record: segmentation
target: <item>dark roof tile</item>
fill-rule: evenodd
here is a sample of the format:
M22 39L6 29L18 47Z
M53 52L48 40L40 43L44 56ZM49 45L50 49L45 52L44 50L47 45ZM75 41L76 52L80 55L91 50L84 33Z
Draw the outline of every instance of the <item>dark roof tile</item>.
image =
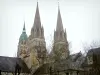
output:
M15 72L15 67L17 63L21 68L21 72L24 73L29 73L29 70L27 66L23 60L21 60L21 58L12 57L8 57L0 56L0 70L3 72Z

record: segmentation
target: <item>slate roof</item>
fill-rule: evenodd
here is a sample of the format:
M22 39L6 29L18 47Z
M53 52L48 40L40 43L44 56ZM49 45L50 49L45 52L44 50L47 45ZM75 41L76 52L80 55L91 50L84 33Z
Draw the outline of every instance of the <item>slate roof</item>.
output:
M90 49L87 54L88 55L92 53L92 52L96 55L100 55L100 47L98 48Z
M24 61L19 58L13 57L8 57L0 56L0 70L3 72L15 72L15 70L16 62L21 68L21 73L29 73L30 72L27 66L24 62Z

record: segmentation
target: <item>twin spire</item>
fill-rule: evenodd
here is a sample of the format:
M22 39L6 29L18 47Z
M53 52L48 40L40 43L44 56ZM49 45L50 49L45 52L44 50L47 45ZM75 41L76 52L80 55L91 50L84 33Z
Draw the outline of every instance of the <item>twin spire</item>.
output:
M31 30L32 34L34 34L34 38L36 36L40 36L44 35L43 31L45 30L41 27L41 22L40 18L39 9L38 3L37 1L36 14L35 12L34 24L32 28L32 32ZM60 32L63 31L63 27L61 15L59 6L59 2L58 4L58 12L57 21L56 32ZM23 32L27 33L26 32L25 27L25 21L24 23Z
M36 13L35 14L34 23L34 27L38 28L41 27L41 23L39 11L38 3L37 1ZM62 18L61 17L59 5L59 1L58 3L58 12L57 23L56 30L59 31L57 30L62 31L63 29Z
M34 27L37 28L41 27L41 23L39 11L38 3L37 1L36 13L35 14L34 23ZM58 13L57 22L56 31L59 31L57 30L62 31L63 29L62 18L61 17L59 5L59 1L58 3ZM25 28L25 21L24 24L24 28L23 31Z

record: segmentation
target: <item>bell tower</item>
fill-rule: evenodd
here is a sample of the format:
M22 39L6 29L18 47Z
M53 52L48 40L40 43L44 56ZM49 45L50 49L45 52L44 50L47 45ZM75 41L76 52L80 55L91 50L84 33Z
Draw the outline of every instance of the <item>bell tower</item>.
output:
M39 64L40 65L44 64L46 61L46 52L47 54L46 48L46 44L44 36L44 29L42 25L41 27L41 23L39 11L38 2L37 3L36 11L35 15L34 22L33 26L31 30L31 33L28 39L28 48L31 54L31 55L35 55L36 58Z
M54 32L54 38L53 51L54 56L55 60L66 59L69 55L69 48L67 47L69 47L68 44L67 38L66 29L64 31L63 27L62 18L61 17L59 5L58 6L58 10L57 23L56 30Z
M25 26L25 22L24 21L24 25L22 33L20 36L18 46L17 58L18 57L23 59L25 57L27 49L27 40L28 38L26 32Z

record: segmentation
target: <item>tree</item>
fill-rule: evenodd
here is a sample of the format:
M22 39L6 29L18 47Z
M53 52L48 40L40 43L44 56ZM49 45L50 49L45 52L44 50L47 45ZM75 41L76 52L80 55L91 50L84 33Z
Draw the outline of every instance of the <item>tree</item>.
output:
M83 53L85 56L90 49L91 49L100 47L100 42L98 41L92 41L90 44L86 43L81 44L83 45Z
M97 60L100 60L96 58L98 57L98 54L95 53L94 51L96 51L96 49L98 49L98 46L100 48L100 42L99 41L93 41L90 44L84 44L83 50L84 49L84 54L87 55L86 57L88 58L86 59L88 63L89 67L87 67L89 70L88 70L89 75L93 74L93 75L100 75L100 68L99 68L98 61ZM87 52L89 53L87 54ZM89 52L88 51L89 51ZM90 67L91 67L91 68Z

